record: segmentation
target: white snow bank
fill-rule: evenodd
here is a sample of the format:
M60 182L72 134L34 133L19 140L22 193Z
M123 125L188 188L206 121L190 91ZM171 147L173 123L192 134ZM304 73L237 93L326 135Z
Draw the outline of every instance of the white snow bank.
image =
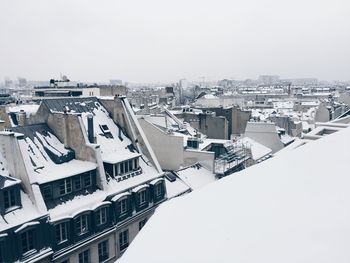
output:
M350 182L349 170L350 152L350 129L348 128L273 158L216 182L207 187L179 198L173 199L162 205L130 246L118 263L131 263L144 261L156 263L218 262L222 263L241 262L249 263L256 262L284 263L299 262L350 262L350 208L349 204L350 196L349 186Z

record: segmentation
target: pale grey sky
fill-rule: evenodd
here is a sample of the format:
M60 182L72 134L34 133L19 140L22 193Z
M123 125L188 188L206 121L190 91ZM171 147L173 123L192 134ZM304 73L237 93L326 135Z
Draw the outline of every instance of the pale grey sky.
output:
M350 80L350 0L219 0L207 1L175 0L171 1L163 0L95 0L0 0L0 82L6 76L14 78L20 75L32 80L47 80L62 73L67 75L72 79L82 81L106 81L110 79L139 82L176 81L183 77L197 81L202 75L212 79L229 78L254 78L261 74L278 74L282 77L313 77L330 80Z

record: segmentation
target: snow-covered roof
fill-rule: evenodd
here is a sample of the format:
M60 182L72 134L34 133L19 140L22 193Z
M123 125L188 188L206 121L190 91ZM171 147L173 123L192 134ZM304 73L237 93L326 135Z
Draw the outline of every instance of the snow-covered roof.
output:
M80 111L82 115L83 122L86 130L88 130L87 117L88 115L93 114L93 118L94 134L96 139L96 143L100 145L101 151L102 161L109 163L116 163L140 156L140 154L134 151L132 151L130 147L132 144L131 140L122 132L119 132L119 128L112 119L107 111L97 100L89 101L89 98L86 98L87 101L81 100L73 105L77 106L84 105Z
M70 218L75 216L80 213L88 211L94 210L96 206L102 204L105 199L106 199L107 195L106 191L98 190L93 193L86 195L81 195L77 196L72 199L62 203L56 206L52 209L48 210L50 217L51 221L57 221L64 218Z
M191 262L243 262L247 263L264 262L278 263L285 262L350 262L350 255L348 245L350 241L350 214L349 205L350 193L349 189L350 179L348 172L350 157L350 129L347 128L313 142L292 150L218 181L205 188L166 202L158 209L118 262L122 263L126 262L131 263L144 261L156 263L161 262L180 262L184 263Z
M166 178L165 181L166 188L167 194L167 198L170 199L181 195L187 193L191 191L191 188L180 179L178 178L174 178L173 182Z
M44 215L39 212L35 205L32 203L27 194L20 190L21 206L5 214L0 216L0 232L10 228L18 226L24 223L38 218ZM10 176L7 167L6 159L0 153L0 188L8 187L22 183L19 179L14 178Z
M248 137L243 137L238 143L242 142L243 143L245 147L247 147L251 150L252 158L252 159L256 161L272 153L272 150L269 148L263 145Z
M21 203L21 207L9 212L2 216L0 216L0 232L13 227L19 226L24 223L29 222L36 219L41 217L45 215L41 213L40 213L36 207L29 198L27 194L26 194L21 190L20 189Z
M246 128L244 136L249 137L263 145L271 149L274 153L283 148L283 145L277 133L277 131L276 127L274 123L262 122L248 122Z
M193 165L177 171L178 177L193 189L198 189L216 181L216 176L215 174L199 164L194 164L196 165Z
M18 104L20 105L13 106L9 106L8 111L14 113L20 112L21 111L25 112L27 117L31 116L29 115L34 115L37 111L38 110L40 105L36 104Z
M44 183L72 176L96 169L97 164L92 162L78 160L74 159L74 152L70 149L66 149L64 146L52 132L46 124L37 124L39 125L19 126L12 129L25 135L23 139L18 139L20 149L28 171L31 184L32 183Z

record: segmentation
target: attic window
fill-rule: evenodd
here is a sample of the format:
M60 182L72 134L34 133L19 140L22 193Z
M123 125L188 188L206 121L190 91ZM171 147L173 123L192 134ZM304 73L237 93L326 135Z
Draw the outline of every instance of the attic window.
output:
M60 183L59 187L60 195L63 195L68 194L72 192L72 182L71 178L67 178L67 179L62 180Z
M140 205L142 205L146 203L146 190L143 190L139 192L139 195Z
M8 189L10 190L5 190L4 193L4 205L5 209L9 209L9 208L14 206L16 205L15 190L16 189Z
M33 230L29 230L21 234L21 242L22 254L24 254L34 249L34 239L33 234L34 236Z
M157 185L156 183L155 190L156 197L160 197L162 193L163 188L163 184L162 183L158 183Z
M76 231L77 235L81 235L87 232L88 232L88 216L85 214L76 218L75 223Z

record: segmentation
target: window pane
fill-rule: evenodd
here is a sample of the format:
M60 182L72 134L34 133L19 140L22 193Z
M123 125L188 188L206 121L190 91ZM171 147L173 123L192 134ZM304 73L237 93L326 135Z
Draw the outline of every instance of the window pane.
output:
M123 198L125 199L120 200L120 214L123 214L127 212L127 198Z
M84 186L87 187L91 186L92 182L91 181L91 177L90 173L88 173L84 175Z
M105 207L100 209L99 209L97 213L97 225L105 224L107 220L107 208Z
M129 235L128 230L126 230L122 232L119 235L119 240L120 250L123 250L127 248L129 244Z
M83 251L83 252L79 254L79 263L90 263L90 251L88 250L87 250Z
M108 247L108 240L106 240L98 244L98 248L99 262L101 262L108 259L109 258Z
M34 230L29 230L21 234L21 239L22 253L25 253L33 249L34 249L33 231Z
M76 190L80 190L81 188L81 177L79 176L75 178L75 188Z

